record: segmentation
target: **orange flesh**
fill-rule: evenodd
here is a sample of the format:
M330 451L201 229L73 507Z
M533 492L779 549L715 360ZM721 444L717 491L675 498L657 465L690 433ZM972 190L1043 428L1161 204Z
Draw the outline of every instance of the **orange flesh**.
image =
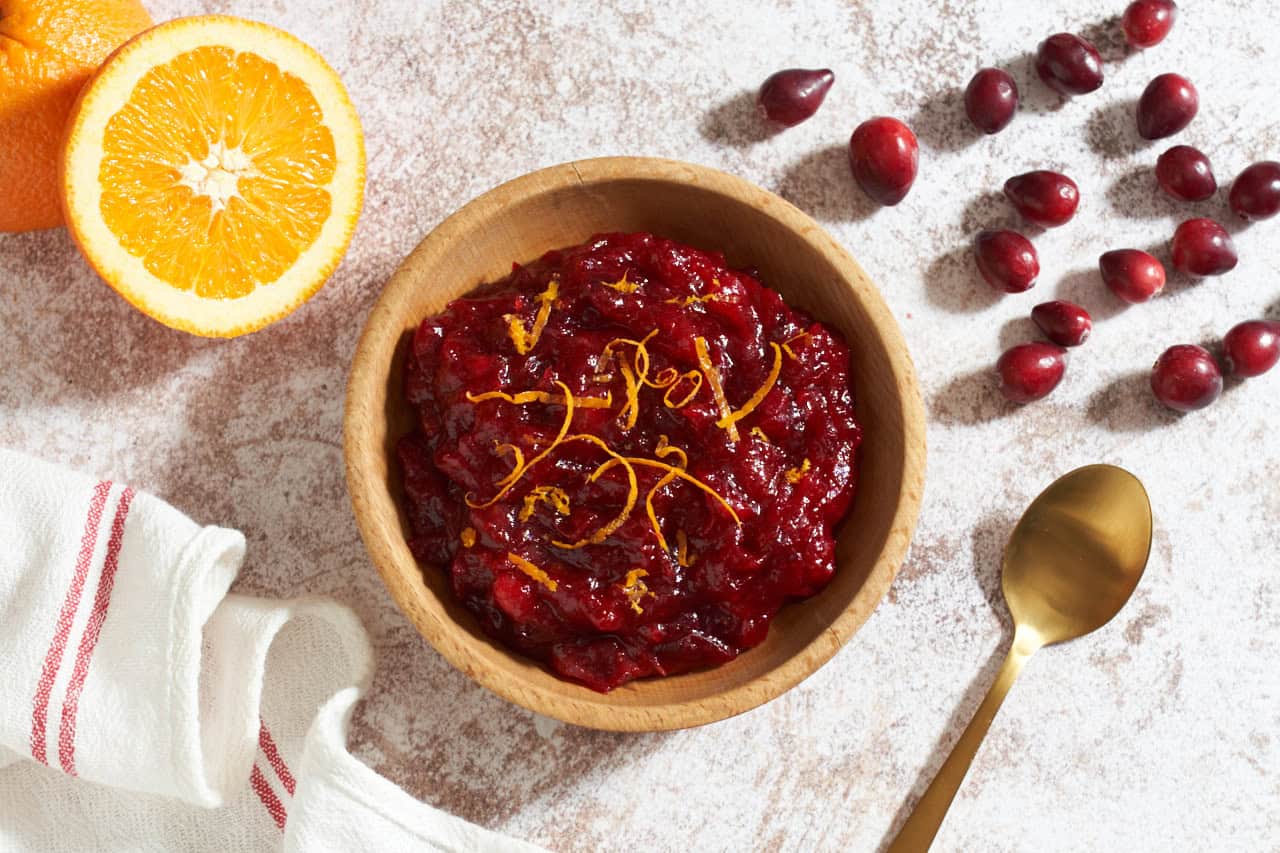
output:
M337 168L334 140L306 83L259 56L209 45L192 50L150 70L139 81L126 105L107 122L100 173L102 218L124 248L158 278L201 297L234 299L279 279L317 239L330 214L332 201L328 188Z

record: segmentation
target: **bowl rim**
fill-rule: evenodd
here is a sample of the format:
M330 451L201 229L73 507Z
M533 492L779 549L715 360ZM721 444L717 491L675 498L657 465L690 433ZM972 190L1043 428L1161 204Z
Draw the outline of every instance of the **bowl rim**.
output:
M357 526L366 549L392 599L426 641L453 666L486 689L527 710L579 726L613 731L646 732L688 728L727 719L758 707L794 687L829 661L879 606L902 565L913 536L923 496L926 454L924 409L913 364L901 330L876 286L853 258L822 226L788 201L740 177L705 166L670 159L620 156L575 160L533 171L501 184L472 199L433 228L403 260L382 289L364 323L349 372L343 418L343 448L347 488ZM884 544L862 585L829 626L773 671L705 698L639 706L607 705L608 694L591 694L590 701L581 701L513 680L487 666L477 666L468 647L473 641L447 613L427 613L395 592L402 580L393 540L403 545L404 533L381 522L373 508L386 481L366 474L369 462L386 447L365 439L359 424L383 414L379 394L385 394L389 364L378 355L395 349L387 337L403 335L403 318L394 311L397 293L415 285L407 271L441 248L465 236L474 223L516 198L619 180L694 184L741 204L750 206L794 232L843 275L891 355L887 366L900 391L903 450L902 483Z

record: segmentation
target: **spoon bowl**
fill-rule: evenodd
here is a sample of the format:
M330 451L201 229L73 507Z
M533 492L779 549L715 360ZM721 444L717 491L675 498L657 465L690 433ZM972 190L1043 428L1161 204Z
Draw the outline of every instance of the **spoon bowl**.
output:
M1081 637L1103 626L1115 616L1132 595L1147 563L1152 537L1152 518L1148 497L1140 481L1125 470L1109 465L1093 465L1075 470L1054 482L1032 502L1013 531L1004 556L1001 581L1005 598L1019 630L1037 633L1041 646Z
M1049 486L1032 503L1014 529L1005 552L1002 569L1002 588L1016 626L1012 645L994 683L972 719L889 849L889 853L919 853L929 848L1000 705L1028 659L1041 647L1086 635L1110 621L1130 598L1148 562L1152 535L1152 517L1148 495L1138 479L1125 470L1109 465L1091 465L1068 473Z

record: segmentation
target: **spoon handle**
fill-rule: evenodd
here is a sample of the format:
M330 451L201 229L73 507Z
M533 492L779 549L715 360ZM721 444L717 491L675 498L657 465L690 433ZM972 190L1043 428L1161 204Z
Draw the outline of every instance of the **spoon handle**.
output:
M922 853L929 849L968 770L970 765L1009 689L1030 657L1042 644L1034 633L1019 627L1015 633L1014 641L995 680L972 719L886 853Z

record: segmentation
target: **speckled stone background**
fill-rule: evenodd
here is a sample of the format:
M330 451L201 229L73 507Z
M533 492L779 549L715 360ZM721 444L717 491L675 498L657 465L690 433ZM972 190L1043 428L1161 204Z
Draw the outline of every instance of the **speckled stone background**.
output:
M1236 321L1280 314L1280 221L1236 229L1242 263L1230 276L1198 282L1175 276L1158 302L1125 310L1101 287L1094 262L1103 248L1164 246L1178 220L1193 214L1153 190L1154 147L1135 136L1132 103L1153 74L1176 69L1198 84L1202 113L1177 140L1205 147L1224 183L1250 161L1280 155L1280 27L1267 0L1189 0L1169 41L1142 55L1126 55L1115 19L1124 0L795 2L464 2L413 0L147 0L157 19L208 11L255 17L290 29L318 48L344 76L365 123L369 155L367 206L348 258L321 294L283 323L238 341L200 341L138 315L89 272L63 231L0 238L0 444L136 482L207 522L243 528L251 548L238 590L275 597L320 592L353 605L374 637L380 660L375 686L354 721L353 751L416 795L477 822L561 850L873 850L901 823L992 679L1011 632L997 584L1000 550L1020 510L1053 477L1080 464L1104 460L1130 467L1148 483L1157 516L1156 548L1135 600L1102 632L1036 657L1002 709L937 842L940 850L1280 850L1280 434L1275 430L1280 373L1229 388L1214 408L1180 419L1155 407L1145 386L1147 367L1167 344L1216 340ZM423 234L471 197L515 175L572 158L615 154L666 155L723 168L777 191L826 224L877 280L906 334L925 392L931 450L926 499L912 553L886 601L837 658L804 684L754 713L700 730L644 737L595 733L536 718L477 687L431 651L392 605L362 549L346 502L340 445L343 382L361 323L384 281ZM1015 222L996 190L1012 173L1060 167L1078 180L1085 201L1071 225L1036 237L1045 273L1033 293L998 300L976 277L965 245L977 229ZM1033 337L1029 307L1054 295L1083 301L1099 321L1092 341L1073 355L1064 385L1047 401L1016 409L995 396L988 371L1004 346ZM921 177L898 208L877 210L851 185L843 146L857 122L883 112L909 120L921 138ZM838 83L814 120L776 136L761 131L750 110L750 92L773 69L830 65ZM1031 78L1028 51L1059 29L1093 34L1108 57L1106 86L1066 103ZM1024 90L1024 109L1001 136L981 139L964 124L957 93L980 65L1008 66ZM1227 217L1223 192L1197 210Z

